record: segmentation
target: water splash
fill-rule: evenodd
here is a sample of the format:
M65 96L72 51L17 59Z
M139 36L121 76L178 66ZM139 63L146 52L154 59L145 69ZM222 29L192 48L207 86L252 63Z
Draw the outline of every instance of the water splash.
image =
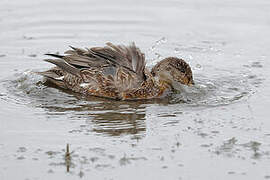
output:
M190 87L186 86L179 86L178 92L173 94L166 102L170 104L180 103L184 105L200 107L200 106L209 107L223 105L227 105L247 97L252 94L251 81L258 82L257 76L247 76L244 74L240 76L220 76L215 78L211 77L207 77L200 74L195 74L194 77L198 77L195 80L195 86ZM59 111L73 110L82 108L85 108L84 104L94 104L95 106L101 102L106 101L102 98L86 98L78 94L68 91L64 91L44 85L41 77L31 71L24 71L26 72L16 74L13 80L7 81L5 84L6 89L8 89L8 98L18 103L29 104L40 107L45 107ZM145 102L136 102L136 106L145 103L151 104L157 102L153 101ZM114 108L114 110L118 110Z

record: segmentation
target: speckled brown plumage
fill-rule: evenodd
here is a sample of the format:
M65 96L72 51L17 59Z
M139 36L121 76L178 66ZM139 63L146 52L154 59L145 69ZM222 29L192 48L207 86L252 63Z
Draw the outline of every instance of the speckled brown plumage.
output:
M96 47L88 49L83 49L71 47L71 50L66 51L64 56L53 54L46 54L57 58L55 59L46 59L45 61L55 64L57 66L45 72L38 72L42 75L49 81L61 88L68 89L86 95L96 96L110 98L120 100L128 100L145 99L158 98L164 96L174 88L176 82L188 85L193 84L193 80L191 68L189 66L184 60L173 57L166 58L153 67L151 73L145 66L145 56L133 42L130 46L114 45L108 42L106 47Z

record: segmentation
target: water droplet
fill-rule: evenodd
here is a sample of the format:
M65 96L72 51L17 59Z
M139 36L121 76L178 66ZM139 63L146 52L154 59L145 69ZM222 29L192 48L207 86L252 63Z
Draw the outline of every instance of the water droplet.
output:
M197 64L194 66L198 69L201 69L203 67L199 64Z
M163 56L158 53L155 53L155 55L157 59L161 59L162 57Z
M154 44L153 46L151 46L149 50L152 51L153 51L157 48L156 47Z
M180 49L179 48L175 48L174 51L174 52L178 54L180 51Z
M168 40L164 37L162 37L161 40L162 43L166 43L167 41Z
M167 42L167 39L164 37L162 37L162 38L156 41L156 45L159 45Z

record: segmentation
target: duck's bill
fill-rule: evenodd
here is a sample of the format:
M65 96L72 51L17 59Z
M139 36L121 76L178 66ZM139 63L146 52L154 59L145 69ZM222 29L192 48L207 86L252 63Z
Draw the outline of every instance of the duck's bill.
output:
M196 85L195 84L193 80L193 79L189 81L187 85L190 86Z

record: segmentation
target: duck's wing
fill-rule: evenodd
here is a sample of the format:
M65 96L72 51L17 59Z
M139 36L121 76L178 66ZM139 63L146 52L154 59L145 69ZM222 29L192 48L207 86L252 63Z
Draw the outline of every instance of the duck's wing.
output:
M104 77L110 80L110 84L115 87L121 92L131 88L135 88L139 86L146 79L145 70L145 56L133 42L130 46L118 45L114 45L111 43L107 43L107 46L103 47L95 47L88 49L82 49L73 47L69 50L64 53L67 55L45 54L51 56L58 58L56 59L46 59L45 61L55 64L59 68L63 70L63 72L82 78L86 81L85 74L92 74L92 79L98 76ZM105 88L106 84L101 87ZM56 79L54 76L50 78ZM47 77L51 75L46 74ZM59 79L61 77L56 77Z
M146 76L145 75L145 67L146 63L145 60L145 56L135 44L134 42L129 45L130 46L119 45L115 45L109 42L108 42L105 47L99 47L91 48L90 50L90 54L97 57L99 59L105 59L111 63L116 66L119 66L131 72L131 73L135 73L137 77L137 79L144 80L145 80Z
M76 48L70 46L72 49L65 52L66 56L61 56L53 54L47 54L55 57L64 59L68 63L78 68L101 67L108 66L121 67L131 72L136 74L138 79L145 80L145 71L144 73L146 63L145 62L145 56L135 44L133 41L129 46L119 45L115 45L109 42L107 42L105 47L95 47L88 49L89 48L84 49Z

